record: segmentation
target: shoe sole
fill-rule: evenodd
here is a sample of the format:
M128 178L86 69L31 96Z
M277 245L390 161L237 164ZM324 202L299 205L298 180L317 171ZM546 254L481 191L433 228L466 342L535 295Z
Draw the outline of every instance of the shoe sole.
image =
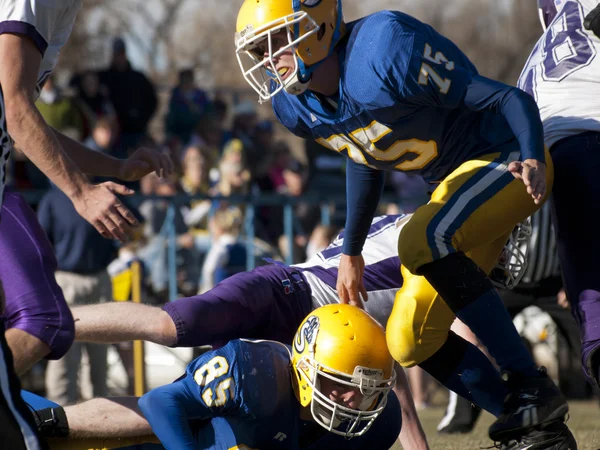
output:
M550 423L563 418L568 412L568 405L564 404L557 409L543 421L533 425L523 426L516 428L506 429L489 434L490 439L497 442L507 442L511 440L519 440L524 433L525 432L535 427L542 427L542 428Z

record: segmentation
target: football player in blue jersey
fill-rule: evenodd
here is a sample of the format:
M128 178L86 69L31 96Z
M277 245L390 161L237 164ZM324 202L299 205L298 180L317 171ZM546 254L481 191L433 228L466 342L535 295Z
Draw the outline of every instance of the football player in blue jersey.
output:
M407 368L418 363L450 389L473 398L486 397L484 391L508 392L502 412L489 430L491 439L502 441L519 436L532 428L562 420L568 410L567 403L549 377L535 367L488 276L513 227L537 210L549 194L553 176L552 162L544 147L542 127L536 102L523 91L480 76L468 58L451 42L429 26L401 12L382 11L348 24L343 21L341 0L246 0L239 11L235 38L236 54L244 77L264 101L271 100L275 114L286 127L300 137L314 140L347 156L347 220L337 287L341 301L359 305L359 295L366 299L361 252L368 228L381 194L385 170L411 171L438 185L429 203L419 208L403 230L398 245L404 281L388 324L388 344L394 358ZM482 354L449 330L456 315L480 337L509 381L466 375L463 366L480 367Z
M392 447L401 426L401 416L396 398L390 392L395 380L394 362L387 348L384 329L365 312L347 305L327 305L312 312L301 324L291 347L272 341L232 341L221 349L204 354L189 365L183 378L169 385L154 389L140 398L139 405L153 431L167 449L180 450L187 449L274 448L291 449L304 448L367 449ZM205 421L192 427L189 422L190 418Z
M116 399L109 414L101 408L98 420L86 416L88 422L98 422L127 421L132 429L126 436L156 434L165 448L174 450L195 449L229 450L234 449L388 449L394 444L403 423L398 400L391 391L395 381L394 360L388 352L384 329L368 313L349 305L337 304L323 306L311 312L302 322L290 346L268 340L234 340L219 349L205 353L189 364L184 375L171 384L154 389L139 399L139 408L144 416L121 399ZM72 408L86 408L85 403L62 409L53 407L55 414L49 422L60 422L69 429Z

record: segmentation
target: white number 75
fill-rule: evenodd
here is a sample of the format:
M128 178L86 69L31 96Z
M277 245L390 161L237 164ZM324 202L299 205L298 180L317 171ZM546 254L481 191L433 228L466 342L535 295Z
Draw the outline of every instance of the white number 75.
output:
M435 85L437 85L441 93L446 94L449 90L451 84L451 80L447 78L442 78L432 67L432 66L426 63L422 63L419 73L418 83L422 85L428 85L430 77ZM424 58L435 64L440 64L445 63L445 69L451 71L454 67L454 63L450 61L440 52L436 52L434 56L432 56L432 50L430 44L425 44L424 54Z

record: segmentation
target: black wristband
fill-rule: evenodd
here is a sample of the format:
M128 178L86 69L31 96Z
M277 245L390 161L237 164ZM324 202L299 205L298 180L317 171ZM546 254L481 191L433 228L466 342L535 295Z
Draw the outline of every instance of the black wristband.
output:
M49 437L53 438L58 437L68 437L69 431L68 421L63 407L58 406L35 411L33 413L38 431L43 437Z

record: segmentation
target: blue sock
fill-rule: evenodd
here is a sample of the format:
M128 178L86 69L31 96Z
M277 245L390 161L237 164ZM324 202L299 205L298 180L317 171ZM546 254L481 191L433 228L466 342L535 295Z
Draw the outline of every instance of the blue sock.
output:
M477 347L450 331L447 341L432 357L418 365L439 381L446 387L497 417L503 411L504 399L507 392L500 374L485 355Z
M486 347L502 371L507 370L524 374L528 376L538 376L535 364L531 356L525 347L498 293L494 288L482 294L478 299L456 312L457 316L467 325Z

